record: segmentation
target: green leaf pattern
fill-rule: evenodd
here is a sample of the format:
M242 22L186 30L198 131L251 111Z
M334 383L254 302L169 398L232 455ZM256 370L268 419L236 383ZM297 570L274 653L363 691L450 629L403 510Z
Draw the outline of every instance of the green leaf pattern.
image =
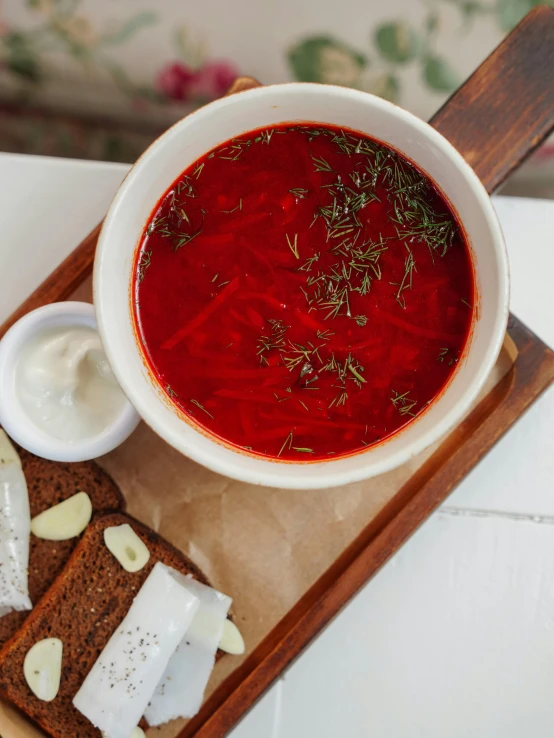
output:
M535 7L539 5L549 5L554 7L554 0L496 0L496 11L500 27L505 31L508 32L523 19L526 14Z
M507 33L534 7L544 3L554 8L554 0L430 0L426 3L428 11L424 21L419 25L397 18L378 24L370 33L369 49L353 49L331 35L306 37L289 49L288 58L293 75L299 81L325 82L361 88L395 102L401 102L403 78L401 72L404 68L417 67L420 78L428 90L442 96L455 90L463 78L449 59L436 49L436 38L440 31L442 18L441 10L454 6L459 14L462 30L468 31L479 17L492 17L501 31Z
M40 66L32 47L29 43L27 38L24 34L17 32L12 32L6 34L3 38L3 50L4 62L9 70L15 77L27 82L36 83L41 80L42 74Z
M449 92L456 88L459 83L459 79L447 60L436 56L429 56L425 58L423 69L425 81L430 89L440 92Z
M28 91L42 82L47 76L48 65L44 57L44 52L54 52L68 55L81 64L105 69L119 87L124 73L106 53L106 49L125 43L135 37L137 33L157 22L158 18L157 13L153 11L140 12L123 21L119 25L104 31L95 29L88 17L78 12L82 0L56 0L45 6L41 0L26 0L27 7L31 10L40 13L41 22L28 31L10 31L0 35L0 61L18 81L28 86ZM44 7L47 7L47 12L43 13Z
M458 69L444 43L442 34L445 24L458 17L460 34L466 33L478 23L494 23L502 33L507 33L531 10L542 3L554 7L554 0L417 0L423 17L418 21L402 17L390 17L371 23L371 3L361 21L367 23L366 42L357 46L324 28L316 34L298 38L285 52L292 78L301 81L336 84L366 90L395 102L403 103L409 85L418 80L437 98L437 104L458 86L469 70ZM167 99L154 84L149 86L135 82L132 66L121 64L115 53L116 47L125 45L159 23L164 4L151 0L133 13L104 28L95 28L83 0L25 0L25 5L35 21L31 29L4 28L0 36L0 64L27 97L51 75L47 54L64 54L83 70L102 69L122 93L151 104L167 104ZM186 27L179 25L172 28L168 42L176 49L179 61L191 70L199 69L205 60L204 46L190 38ZM187 81L167 80L169 88L173 83L175 95L184 94ZM415 0L403 0L407 5Z
M408 23L400 21L381 24L375 31L375 40L377 48L384 59L394 64L402 64L411 61L417 57L420 46L420 41L416 32L412 29Z
M328 35L311 37L290 48L288 52L288 60L296 79L307 82L315 82L348 86L355 86L363 69L368 65L367 57Z
M102 45L115 45L123 43L127 41L133 37L139 29L147 27L156 23L157 19L157 14L149 10L138 14L122 24L119 29L112 32L105 33L102 37Z

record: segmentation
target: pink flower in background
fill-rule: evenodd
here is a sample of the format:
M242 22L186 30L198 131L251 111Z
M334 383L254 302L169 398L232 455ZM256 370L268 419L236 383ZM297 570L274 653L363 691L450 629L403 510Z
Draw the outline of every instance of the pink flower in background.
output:
M159 89L167 98L177 101L202 100L212 100L224 94L236 77L238 73L234 66L229 62L221 61L212 61L206 63L197 70L193 70L180 62L171 63L162 69L157 78L157 85Z
M180 62L175 62L164 67L159 74L157 80L157 85L160 90L167 98L178 101L185 101L191 98L191 86L195 77L195 72Z
M196 97L209 100L217 98L224 94L238 75L238 71L230 62L222 61L212 61L206 63L197 71L193 86Z

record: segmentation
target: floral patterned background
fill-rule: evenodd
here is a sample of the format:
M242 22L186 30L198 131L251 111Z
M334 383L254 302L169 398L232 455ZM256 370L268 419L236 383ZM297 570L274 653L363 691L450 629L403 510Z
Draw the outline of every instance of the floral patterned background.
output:
M427 119L532 7L540 3L536 0L365 0L345 0L340 4L310 0L205 0L197 4L180 0L0 0L0 149L131 162L161 130L193 108L221 95L239 72L250 74L267 83L289 80L328 82L367 90L391 100ZM550 178L551 158L549 148L535 160L533 179Z

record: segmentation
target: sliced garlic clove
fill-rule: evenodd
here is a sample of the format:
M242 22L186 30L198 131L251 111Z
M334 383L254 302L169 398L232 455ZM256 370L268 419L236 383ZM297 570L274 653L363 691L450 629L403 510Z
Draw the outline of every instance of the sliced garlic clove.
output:
M108 549L126 571L133 573L140 571L147 563L150 557L150 551L128 523L123 525L109 527L104 530L104 540Z
M80 492L37 515L31 522L31 531L37 538L56 541L68 540L81 534L89 523L92 515L92 503L87 493Z
M245 643L241 633L235 624L226 618L224 625L223 632L219 644L219 648L223 651L232 655L242 655L245 651Z
M40 700L48 702L54 700L58 693L60 684L62 663L63 645L61 640L56 638L47 638L34 644L25 656L23 668L25 679L30 689Z

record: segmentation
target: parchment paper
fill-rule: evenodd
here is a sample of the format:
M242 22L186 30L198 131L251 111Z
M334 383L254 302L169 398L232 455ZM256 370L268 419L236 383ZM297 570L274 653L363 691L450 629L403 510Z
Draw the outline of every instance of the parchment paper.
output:
M98 461L120 486L125 496L129 513L153 528L188 555L208 576L215 587L232 596L235 620L245 639L247 650L245 657L227 657L217 664L207 691L208 695L246 658L281 619L438 447L438 443L398 469L371 480L333 489L319 491L268 489L236 482L205 469L173 450L142 422L125 444ZM37 738L43 734L9 706L0 703L0 738ZM482 394L488 393L505 375L515 359L514 348L508 340ZM158 738L175 738L186 722L180 719L149 733ZM90 286L83 286L72 299L90 300Z

